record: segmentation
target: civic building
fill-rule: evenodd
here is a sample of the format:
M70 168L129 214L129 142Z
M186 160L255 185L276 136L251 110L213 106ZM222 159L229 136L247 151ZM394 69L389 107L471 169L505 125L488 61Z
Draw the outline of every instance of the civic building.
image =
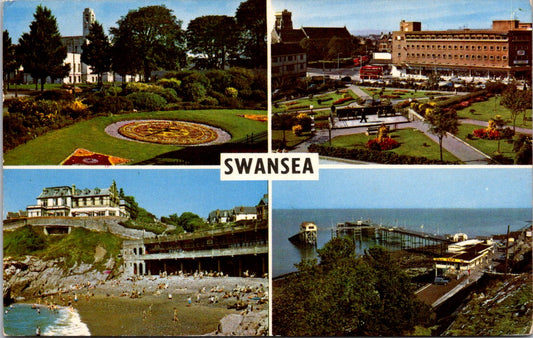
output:
M37 199L37 205L27 206L27 217L42 217L51 216L55 217L59 216L74 217L116 216L125 217L130 217L131 206L125 200L121 198L117 189L116 183L113 181L109 188L79 189L74 185L70 186L45 187Z
M392 62L394 66L393 76L408 77L414 75L427 75L434 72L440 75L492 78L506 78L531 79L532 39L532 23L520 23L519 20L494 20L491 29L467 29L432 31L423 31L421 22L409 22L402 20L400 24L400 30L392 33Z

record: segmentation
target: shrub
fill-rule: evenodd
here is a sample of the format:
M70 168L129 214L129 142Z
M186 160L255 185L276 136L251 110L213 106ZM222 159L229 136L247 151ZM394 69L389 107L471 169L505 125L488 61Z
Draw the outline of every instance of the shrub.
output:
M342 98L341 98L333 102L333 105L336 105L340 104L353 100L353 98L351 97L344 97Z
M238 96L238 90L232 87L227 87L226 89L225 87L225 92L226 96L235 98L236 97Z
M153 88L155 89L150 92L159 95L164 98L167 102L175 103L176 102L181 101L181 98L179 98L176 92L173 88Z
M216 106L220 103L219 102L216 98L209 96L208 96L201 102L203 105L210 106Z
M293 126L292 127L292 131L296 136L300 136L301 135L303 131L303 127L300 125L295 125Z
M37 100L51 100L55 101L64 100L69 101L74 99L74 97L69 91L58 89L54 90L47 90L39 93L35 98Z
M162 109L168 103L164 98L157 94L144 92L137 92L128 95L127 98L132 102L134 107L141 110L145 110L149 111L158 110Z
M102 91L104 96L117 96L122 93L122 89L123 88L119 87L112 86L107 88Z
M187 101L196 102L201 102L205 97L207 93L206 88L200 83L190 83L185 86L184 91L185 96Z
M164 78L157 81L157 85L161 86L165 88L171 88L178 92L181 86L181 81L175 78Z
M76 100L64 106L63 109L64 114L69 116L74 119L76 119L79 117L86 116L89 112L87 105L83 103L79 100Z
M97 113L103 113L107 112L110 113L115 114L119 113L123 111L131 111L135 108L133 104L128 98L119 96L106 96L106 97L98 101L93 105L92 110Z

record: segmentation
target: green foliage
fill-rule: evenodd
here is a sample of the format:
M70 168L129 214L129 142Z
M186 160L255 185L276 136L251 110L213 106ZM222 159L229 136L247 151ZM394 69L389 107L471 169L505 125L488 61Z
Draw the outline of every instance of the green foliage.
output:
M174 89L176 93L178 93L180 89L181 85L181 81L175 78L164 78L157 81L157 85L161 86L165 88L170 88Z
M433 134L437 136L439 140L440 154L440 160L443 161L442 140L448 133L454 134L457 133L459 125L457 114L454 109L444 110L438 108L432 109L428 109L425 114L426 122L430 124L429 131Z
M406 335L413 331L416 325L426 324L429 316L429 307L418 301L415 296L407 275L399 269L384 249L374 249L363 257L355 257L355 246L352 240L347 238L334 238L319 250L320 264L313 261L304 261L298 265L299 272L288 277L274 293L273 316L274 335L287 336L370 336L374 335L393 336Z
M131 111L135 108L133 104L128 98L120 96L105 96L104 98L96 100L92 106L92 110L97 113L109 113L116 114L125 111Z
M4 257L11 256L16 257L26 255L31 255L45 248L46 245L44 235L35 231L31 226L28 225L9 232L4 231L3 240L3 251Z
M82 228L72 228L70 233L62 238L58 241L50 243L47 248L43 251L42 255L44 259L54 259L65 258L66 267L71 267L78 263L85 263L92 264L95 260L95 252L97 247L100 246L106 250L106 255L102 260L102 264L96 267L102 271L105 262L112 256L117 261L122 245L122 240L108 232L97 232Z
M126 98L132 102L135 108L142 110L149 111L160 110L168 103L165 99L159 95L154 93L142 92L136 92L126 96Z
M108 38L105 34L102 25L97 22L93 22L90 27L89 32L82 46L82 50L81 61L91 66L91 70L98 75L98 84L102 84L101 74L109 71L111 66L111 46Z
M166 230L166 226L164 226L164 224L153 222L143 222L132 220L128 220L120 223L123 227L140 230L144 230L152 232L156 234L161 234Z
M266 68L267 52L266 40L267 35L266 16L266 2L262 0L247 0L240 3L235 15L241 34L242 43L244 47L244 54L250 58L250 66L257 68Z
M168 224L174 225L177 229L179 234L182 230L189 232L193 232L201 229L207 227L207 225L201 217L191 212L184 212L178 217L177 213L172 214L167 217L161 217L161 221Z
M3 77L7 85L7 89L9 89L9 85L11 81L10 77L12 72L13 72L19 68L20 62L16 54L16 45L13 44L10 36L8 31L4 29L3 34L3 53L2 57L3 67L4 76Z
M70 66L63 63L67 55L67 49L62 43L56 20L48 8L38 4L34 17L34 21L30 22L30 33L24 33L19 40L19 44L17 50L21 63L24 68L25 72L30 73L34 79L39 79L41 83L41 91L44 91L44 84L47 78L56 79L65 77L68 73Z
M66 264L65 268L69 268L73 266L77 263L94 263L96 247L101 246L106 250L106 254L100 263L95 268L103 270L105 262L112 256L117 262L122 245L123 240L107 232L96 232L83 228L73 227L71 231L68 235L54 236L46 236L38 231L34 228L28 225L13 231L4 231L4 255L9 256L35 255L46 260L64 258Z
M514 164L532 164L532 152L533 150L531 137L524 134L520 134L518 138L514 142L513 149L516 153L514 161Z
M531 89L527 90L516 90L516 85L509 85L507 89L502 93L501 104L510 110L512 123L513 123L513 130L515 130L516 123L516 119L521 113L525 114L526 110L531 108L532 104L532 94Z
M125 49L125 53L129 56L119 61L132 64L128 67L130 71L139 68L143 70L145 82L149 80L152 71L160 69L174 70L184 65L185 55L185 35L181 27L182 22L175 17L171 10L162 5L160 6L148 6L129 11L128 14L117 21L118 27L111 29L111 33L114 37L115 42L119 42L119 45Z
M343 147L330 147L317 144L313 144L308 147L308 152L315 152L323 156L328 156L376 163L391 164L451 164L457 162L434 160L421 156L399 155L393 152L384 152L361 148L348 149Z
M210 69L214 68L223 69L227 64L227 60L228 56L237 54L239 49L239 31L234 17L223 15L208 15L195 18L189 22L187 30L187 42L190 52L197 54L202 54L208 58L196 60L196 66L199 67L201 61L201 67Z
M187 83L184 88L184 92L186 99L187 100L193 102L201 102L206 96L207 92L205 87L200 83Z
M224 92L229 97L233 97L235 98L239 95L238 90L232 87L227 87Z

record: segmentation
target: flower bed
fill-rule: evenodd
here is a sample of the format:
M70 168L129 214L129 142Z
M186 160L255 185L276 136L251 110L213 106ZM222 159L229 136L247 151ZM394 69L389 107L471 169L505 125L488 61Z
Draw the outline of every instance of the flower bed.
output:
M347 97L345 98L341 98L333 102L333 105L336 105L344 103L350 101L354 100L355 99L351 97Z
M60 165L114 165L121 164L129 162L129 160L122 158L109 155L92 152L86 149L78 148L68 157Z
M237 115L239 116L248 119L256 121L265 122L268 120L268 116L266 115L248 114L244 114L246 115Z
M485 128L487 129L477 129L473 131L473 135L478 138L492 140L496 140L500 138L500 133L498 130Z
M366 147L373 150L378 150L382 151L389 150L393 149L399 146L399 143L395 140L391 138L387 137L379 139L379 138L372 139L367 142Z

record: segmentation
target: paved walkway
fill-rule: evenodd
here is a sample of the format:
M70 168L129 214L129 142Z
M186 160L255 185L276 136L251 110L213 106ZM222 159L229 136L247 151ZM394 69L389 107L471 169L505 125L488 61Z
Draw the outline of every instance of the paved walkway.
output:
M379 125L382 123L395 127L392 129L413 128L421 131L431 139L438 144L439 140L438 137L429 132L429 126L425 123L421 121L417 121L409 122L404 116L388 117L384 117L378 118L375 114L367 117L369 122L361 123L359 119L351 120L345 120L336 122L336 129L331 130L331 138L339 136L357 134L366 132L369 125ZM445 149L466 164L477 165L485 165L491 162L490 157L452 134L448 134L442 141L443 149ZM328 130L317 130L314 136L296 146L291 152L307 152L307 148L312 144L326 144L329 140L329 134ZM365 100L373 98L355 85L350 85L348 89L353 91L357 95ZM488 126L488 122L468 119L461 119L462 123L484 126ZM516 131L522 133L529 134L533 133L531 129L517 127ZM357 103L353 103L347 106L357 106Z

